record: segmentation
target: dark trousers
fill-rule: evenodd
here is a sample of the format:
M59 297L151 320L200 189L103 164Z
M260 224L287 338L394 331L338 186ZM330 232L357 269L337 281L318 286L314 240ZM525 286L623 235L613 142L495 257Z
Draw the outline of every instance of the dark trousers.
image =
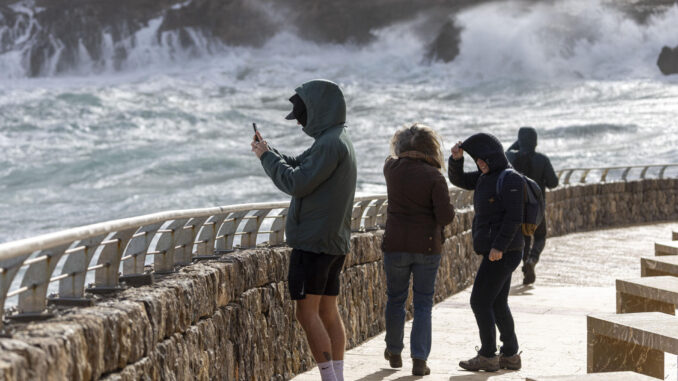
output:
M477 323L482 346L478 354L487 357L494 357L496 349L496 328L498 328L503 345L500 350L505 356L512 356L518 352L518 342L515 332L514 321L508 305L508 298L512 273L520 263L522 256L521 251L511 251L503 254L502 259L494 262L488 260L488 256L484 256L475 278L470 301Z
M525 262L530 261L535 264L539 262L540 255L543 250L545 246L546 236L547 231L545 219L537 228L533 236L524 236L525 243L525 247L523 253L523 261Z

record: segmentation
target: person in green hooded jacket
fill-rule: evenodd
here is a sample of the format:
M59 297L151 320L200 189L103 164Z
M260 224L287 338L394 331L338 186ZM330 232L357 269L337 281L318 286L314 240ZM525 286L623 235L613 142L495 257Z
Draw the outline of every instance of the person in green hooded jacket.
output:
M295 90L295 95L290 98L294 109L285 119L296 119L305 133L315 139L311 147L298 156L287 156L268 146L258 132L251 144L252 150L260 160L265 172L279 189L292 197L286 222L286 243L293 248L290 259L288 281L291 298L296 301L296 317L304 329L313 355L320 369L322 380L343 380L343 359L345 344L345 331L337 305L340 283L339 277L346 255L350 249L351 222L357 174L357 167L353 146L345 130L346 106L342 91L335 83L325 80L314 80L305 83Z

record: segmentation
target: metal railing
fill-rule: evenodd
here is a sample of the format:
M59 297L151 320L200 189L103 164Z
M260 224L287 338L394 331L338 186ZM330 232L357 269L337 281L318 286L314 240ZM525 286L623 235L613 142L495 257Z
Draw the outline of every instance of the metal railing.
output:
M570 185L578 183L587 183L587 176L597 173L599 177L596 182L607 182L609 178L615 175L622 181L626 181L633 172L638 172L638 179L646 179L650 172L656 170L657 173L655 178L664 179L667 168L678 168L678 164L653 164L651 165L642 165L626 166L610 167L588 168L569 168L558 171L557 174L561 185ZM579 180L576 182L571 181L573 176Z
M259 243L273 246L285 243L284 228L289 202L238 205L201 209L170 211L89 225L21 240L0 244L0 328L7 300L15 298L14 311L7 318L28 320L46 318L52 316L46 312L48 304L65 305L92 305L91 294L115 292L126 286L152 284L154 275L172 273L180 267L202 259L217 259L237 249L255 248ZM386 195L355 197L351 226L354 231L374 229L385 223Z
M246 204L200 209L169 211L90 225L11 242L0 244L0 329L7 305L12 307L7 319L30 320L50 317L47 305L92 305L94 294L117 292L123 288L151 284L155 276L174 272L182 266L204 259L218 259L237 249L255 248L258 244L272 246L285 244L284 228L289 202ZM385 224L387 201L386 194L355 197L351 226L353 231L377 229ZM591 171L602 170L600 181L606 181L608 172L622 168L624 181L632 168L644 168L639 176L644 179L650 168L659 167L661 179L667 167L678 167L678 164L602 168L580 168L566 169L557 173L563 185L569 184L573 173L581 170L580 182L584 182ZM450 194L452 202L458 209L471 206L473 192L452 188Z

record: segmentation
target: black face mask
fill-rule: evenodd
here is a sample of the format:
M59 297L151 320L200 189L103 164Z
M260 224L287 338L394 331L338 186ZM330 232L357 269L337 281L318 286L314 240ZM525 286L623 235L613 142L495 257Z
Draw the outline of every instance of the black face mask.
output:
M293 106L292 115L293 113L294 117L301 125L305 127L307 122L307 112L306 107L303 101L299 95L297 93L289 99Z

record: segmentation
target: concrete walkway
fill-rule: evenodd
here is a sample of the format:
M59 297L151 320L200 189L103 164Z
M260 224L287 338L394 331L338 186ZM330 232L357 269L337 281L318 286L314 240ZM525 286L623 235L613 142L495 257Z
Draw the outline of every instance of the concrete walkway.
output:
M671 240L671 230L678 227L678 223L639 226L574 234L549 239L537 269L537 280L534 286L523 287L520 266L514 274L509 302L516 324L516 329L522 352L523 368L519 371L502 371L494 373L475 373L465 371L458 366L458 361L475 356L474 347L479 345L477 327L469 304L470 288L434 306L433 313L433 346L428 362L433 374L425 377L412 376L408 344L411 321L406 324L403 369L391 369L383 358L384 340L383 333L347 353L345 357L345 381L415 380L523 380L528 376L538 376L586 373L586 315L592 313L609 313L615 311L615 279L640 277L640 256L654 255L654 240ZM676 356L667 355L665 360L667 380L677 380ZM321 380L317 368L293 379L297 381Z

